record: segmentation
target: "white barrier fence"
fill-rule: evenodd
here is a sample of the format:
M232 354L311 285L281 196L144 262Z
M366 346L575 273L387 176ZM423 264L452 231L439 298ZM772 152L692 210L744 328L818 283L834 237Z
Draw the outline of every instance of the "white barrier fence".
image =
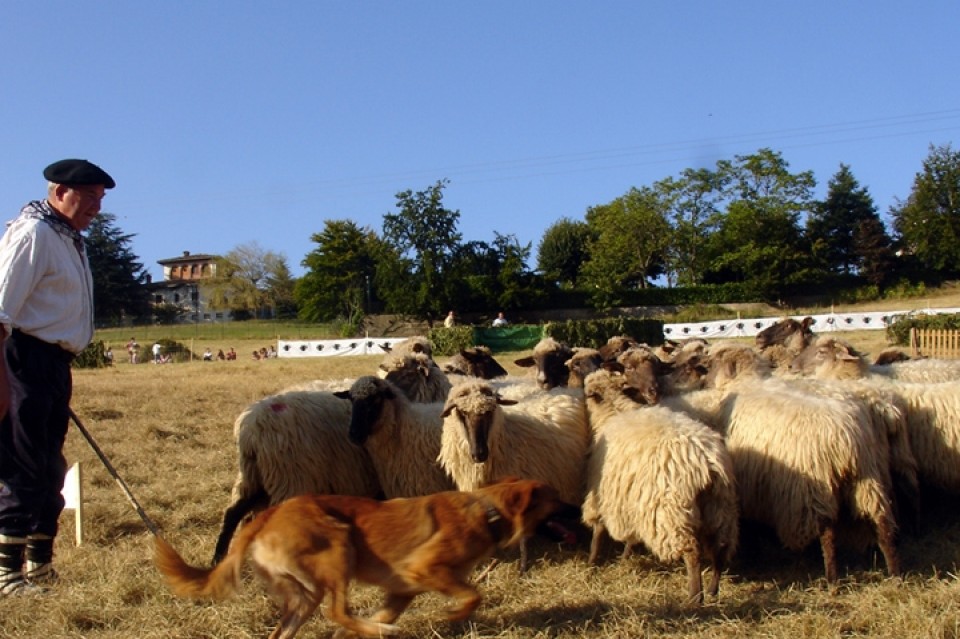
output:
M366 337L340 340L304 340L278 341L278 356L292 358L305 357L360 355L370 355L381 354L407 338L373 338ZM899 316L917 314L960 313L960 308L929 308L918 310L902 310L848 313L831 313L808 316L813 318L812 330L816 333L863 330L883 330ZM784 317L746 318L742 318L691 323L673 323L664 325L664 338L680 340L697 337L708 338L752 337L780 320ZM794 319L801 320L809 315L792 315Z
M278 358L293 358L329 356L366 355L384 354L386 350L408 338L373 338L366 337L360 338L337 340L279 340L278 345Z
M815 333L826 333L840 331L871 330L884 330L899 316L917 314L960 313L960 308L929 308L921 310L904 310L851 313L833 313L814 315L799 315L787 316L799 320L812 316L814 322L811 328ZM690 323L664 324L664 337L671 339L684 339L696 337L711 338L752 337L784 318L782 317L771 318L735 319Z

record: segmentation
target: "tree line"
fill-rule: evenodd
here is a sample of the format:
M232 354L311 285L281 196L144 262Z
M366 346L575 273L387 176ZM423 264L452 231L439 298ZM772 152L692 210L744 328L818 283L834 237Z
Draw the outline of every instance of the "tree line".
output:
M891 285L932 283L960 276L960 153L948 145L931 146L907 197L889 208L890 225L885 224L867 188L860 185L850 166L842 164L830 179L824 200L814 199L815 178L811 171L793 172L780 153L767 148L719 161L711 168L690 168L646 186L633 187L612 201L587 208L582 219L561 218L546 229L539 241L535 268L529 267L532 245L494 231L492 241L464 240L458 228L461 213L444 205L445 178L421 191L406 190L396 195L395 210L384 215L380 232L347 219L330 219L309 239L317 246L302 259L305 275L294 279L284 256L252 244L240 246L219 258L216 277L202 284L209 308L229 310L238 318L267 315L314 321L340 321L357 328L368 313L395 313L437 322L450 310L484 313L584 302L600 309L626 304L649 288L694 290L739 283L760 298L776 299L791 289L861 288L878 297ZM155 321L161 311L150 304L146 272L131 248L133 235L123 234L111 213L98 216L86 237L95 283L97 321L103 326L126 320Z

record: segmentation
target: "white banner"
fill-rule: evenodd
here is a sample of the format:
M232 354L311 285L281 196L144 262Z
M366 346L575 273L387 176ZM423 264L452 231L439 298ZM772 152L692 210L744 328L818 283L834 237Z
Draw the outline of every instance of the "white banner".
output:
M405 341L408 338L359 338L336 340L278 340L278 357L283 358L360 355L381 355L398 343Z
M929 308L921 310L880 311L859 313L833 313L818 315L797 315L787 316L797 320L812 317L815 321L811 327L814 333L824 333L840 331L869 330L883 330L899 316L921 314L960 313L960 308ZM695 323L664 324L664 336L668 339L681 340L697 337L708 338L752 337L785 317L770 317L766 318L740 319L741 318Z
M278 345L278 356L291 358L306 357L359 355L379 355L408 338L374 338L367 337L337 340L279 340ZM840 331L870 330L883 330L899 316L923 314L960 313L960 308L929 308L920 310L902 310L855 313L832 313L817 315L794 315L789 317L799 320L809 316L815 320L811 328L814 333L826 333ZM752 337L785 317L775 317L744 319L739 318L693 323L664 324L664 338L680 340L698 337L707 339L741 337Z

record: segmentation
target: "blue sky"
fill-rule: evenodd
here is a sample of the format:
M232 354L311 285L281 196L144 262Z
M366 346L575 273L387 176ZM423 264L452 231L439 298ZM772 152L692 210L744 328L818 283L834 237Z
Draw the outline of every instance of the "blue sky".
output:
M444 204L461 212L460 228L465 240L493 241L495 230L536 246L546 228L562 217L582 219L586 209L694 166L704 166L767 146L781 152L793 172L813 170L821 198L832 175L845 162L884 214L897 198L905 199L930 145L952 144L960 128L960 49L957 45L960 5L956 0L848 2L453 1L184 1L180 2L5 0L0 25L0 218L11 219L26 201L44 196L43 166L65 157L84 157L103 166L119 183L104 201L152 276L162 277L156 260L192 253L222 253L251 242L285 255L295 276L326 219L349 219L380 232L383 214L395 211L396 192L419 191L448 178Z

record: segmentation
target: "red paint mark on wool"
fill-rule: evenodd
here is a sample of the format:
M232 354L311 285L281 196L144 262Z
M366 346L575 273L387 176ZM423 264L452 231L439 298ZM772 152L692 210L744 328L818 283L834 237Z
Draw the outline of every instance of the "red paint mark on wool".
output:
M270 405L271 410L276 413L284 412L287 408L287 404L280 402L275 402Z

